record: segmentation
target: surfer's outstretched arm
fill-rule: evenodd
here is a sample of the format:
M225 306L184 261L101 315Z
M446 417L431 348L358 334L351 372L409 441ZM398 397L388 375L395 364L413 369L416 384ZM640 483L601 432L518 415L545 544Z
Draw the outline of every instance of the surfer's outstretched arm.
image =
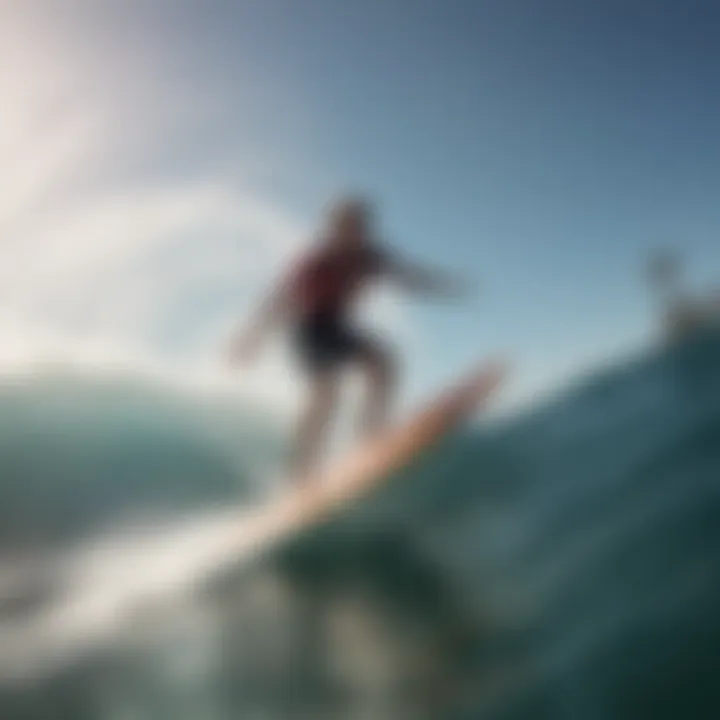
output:
M394 257L388 261L388 272L392 279L408 291L415 293L425 294L454 299L460 299L470 297L472 287L465 279L443 270L437 268L419 264L404 258L400 259Z
M286 284L281 284L270 292L261 303L257 309L249 324L236 334L232 340L230 348L230 358L232 362L247 362L255 357L266 335L286 319L290 305L290 299Z

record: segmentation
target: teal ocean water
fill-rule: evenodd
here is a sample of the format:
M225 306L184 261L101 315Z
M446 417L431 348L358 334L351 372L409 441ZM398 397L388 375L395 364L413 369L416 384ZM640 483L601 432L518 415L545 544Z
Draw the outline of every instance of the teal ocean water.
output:
M521 417L468 429L453 436L358 505L251 566L232 567L191 592L170 588L149 612L125 613L126 586L141 588L168 573L168 556L181 568L201 543L199 517L213 518L217 508L252 502L258 478L279 454L282 439L272 421L256 409L212 402L136 380L49 373L5 382L0 397L0 718L19 718L213 718L477 718L491 720L717 720L720 711L720 336L710 335L670 350L656 350L585 376ZM115 579L115 586L96 578L92 603L52 613L76 580L61 556L94 547L91 566ZM43 646L49 616L68 631ZM101 624L110 629L100 642L85 642ZM164 554L147 538L166 537ZM124 539L104 546L107 537Z

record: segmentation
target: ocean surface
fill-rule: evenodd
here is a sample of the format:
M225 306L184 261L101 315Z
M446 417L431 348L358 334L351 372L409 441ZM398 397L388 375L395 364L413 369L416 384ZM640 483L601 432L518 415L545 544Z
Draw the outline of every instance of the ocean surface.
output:
M91 376L59 370L5 379L0 390L0 712L2 720L309 718L547 720L718 720L720 712L720 336L712 334L671 350L657 349L572 380L560 393L512 420L481 423L454 435L358 505L253 562L223 558L209 539L230 508L252 507L283 446L283 432L261 409L195 396L135 378ZM197 579L221 558L224 571L206 582Z

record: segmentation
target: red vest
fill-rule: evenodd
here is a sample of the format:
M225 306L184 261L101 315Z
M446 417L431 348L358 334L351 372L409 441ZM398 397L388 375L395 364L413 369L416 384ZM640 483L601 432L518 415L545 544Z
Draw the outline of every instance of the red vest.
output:
M294 309L302 314L329 313L341 313L345 311L368 281L379 274L383 267L383 257L380 251L372 246L358 250L345 252L322 248L314 251L300 261L290 276L290 290Z

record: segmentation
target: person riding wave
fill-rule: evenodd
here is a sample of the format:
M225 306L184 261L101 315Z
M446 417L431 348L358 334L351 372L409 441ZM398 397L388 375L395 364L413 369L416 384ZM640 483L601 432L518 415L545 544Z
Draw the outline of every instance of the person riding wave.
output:
M249 326L234 338L231 347L231 360L236 363L248 363L256 357L265 336L271 328L281 323L290 328L295 352L307 379L309 388L308 401L297 425L290 466L293 476L308 475L316 465L327 425L336 407L343 370L352 365L360 368L368 381L366 400L361 417L361 429L365 436L371 436L383 429L388 421L397 378L396 365L392 353L382 340L359 330L351 321L351 311L355 303L377 279L389 279L407 290L453 297L465 294L465 284L441 271L421 266L400 257L378 241L372 230L372 207L363 199L350 198L339 202L330 210L328 229L300 258L289 270L261 305Z

